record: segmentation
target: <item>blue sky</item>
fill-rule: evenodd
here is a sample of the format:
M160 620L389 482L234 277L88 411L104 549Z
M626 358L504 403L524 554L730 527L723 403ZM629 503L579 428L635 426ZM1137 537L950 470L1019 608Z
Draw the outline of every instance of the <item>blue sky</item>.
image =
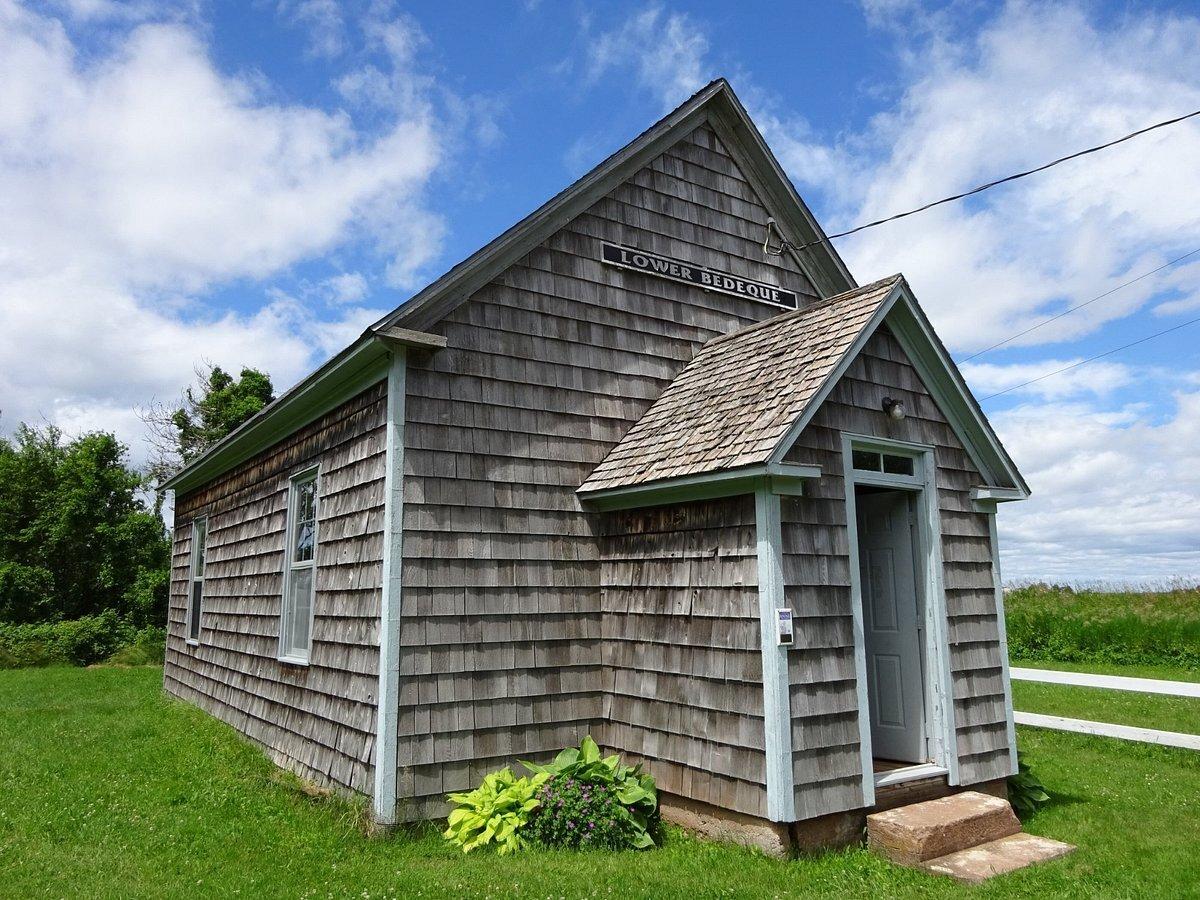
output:
M520 218L718 74L729 78L810 206L831 232L912 206L1200 107L1200 24L1194 4L930 4L890 0L788 6L776 3L336 3L327 0L227 3L79 0L23 5L0 0L0 230L0 429L22 420L116 429L138 458L146 453L136 407L177 395L199 360L264 367L284 388L350 340L362 327ZM1191 122L970 200L837 243L860 282L903 270L947 343L959 358L1200 246L1200 125ZM1131 580L1200 576L1200 331L1200 324L984 404L1035 489L1034 499L1001 515L1007 576ZM1200 315L1199 255L963 366L980 397Z

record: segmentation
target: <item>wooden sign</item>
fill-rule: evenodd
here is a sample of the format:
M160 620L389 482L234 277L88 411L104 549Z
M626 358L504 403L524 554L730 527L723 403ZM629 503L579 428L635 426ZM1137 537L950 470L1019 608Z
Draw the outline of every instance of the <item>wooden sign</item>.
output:
M751 280L688 262L605 242L602 246L601 258L604 263L670 280L691 284L704 289L746 298L790 309L797 309L797 294L779 287Z

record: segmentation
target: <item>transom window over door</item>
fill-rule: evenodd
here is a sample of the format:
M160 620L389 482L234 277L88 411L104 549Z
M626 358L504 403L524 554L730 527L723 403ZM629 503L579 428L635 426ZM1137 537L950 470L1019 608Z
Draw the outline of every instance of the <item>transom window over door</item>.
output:
M207 541L207 517L199 517L192 522L192 538L188 602L186 618L186 636L189 643L198 643L201 631L201 617Z
M290 482L280 643L280 658L286 662L307 663L309 658L315 582L314 575L317 538L318 488L318 469L313 469L294 477Z

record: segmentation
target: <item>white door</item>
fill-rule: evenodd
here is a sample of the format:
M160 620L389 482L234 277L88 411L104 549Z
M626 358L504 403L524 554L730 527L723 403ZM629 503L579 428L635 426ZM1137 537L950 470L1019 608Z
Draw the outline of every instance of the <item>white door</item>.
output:
M913 541L909 512L913 498L906 492L859 493L856 497L867 673L867 689L874 757L915 763L927 761L924 716L924 704Z

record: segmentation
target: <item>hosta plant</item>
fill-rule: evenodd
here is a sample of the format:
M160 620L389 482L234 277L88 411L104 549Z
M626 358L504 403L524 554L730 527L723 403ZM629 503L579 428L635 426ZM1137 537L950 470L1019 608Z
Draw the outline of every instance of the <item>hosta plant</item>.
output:
M602 757L594 740L587 735L578 748L564 749L548 766L522 762L535 776L553 778L557 790L568 791L571 782L601 788L594 802L599 802L607 791L618 803L617 819L625 838L622 846L643 849L655 846L655 836L659 830L659 822L656 787L653 777L638 767L622 765L617 755ZM559 808L557 804L552 811L548 806L543 812L556 818ZM539 830L550 827L544 823Z
M447 830L442 835L451 843L462 848L464 853L480 847L494 845L501 855L523 848L525 839L521 832L540 803L536 793L551 776L543 774L517 778L510 769L506 768L486 776L479 787L469 792L448 794L448 799L458 807L449 813Z
M1018 753L1018 772L1007 779L1007 789L1009 800L1019 819L1025 820L1050 799L1041 782L1032 772Z

